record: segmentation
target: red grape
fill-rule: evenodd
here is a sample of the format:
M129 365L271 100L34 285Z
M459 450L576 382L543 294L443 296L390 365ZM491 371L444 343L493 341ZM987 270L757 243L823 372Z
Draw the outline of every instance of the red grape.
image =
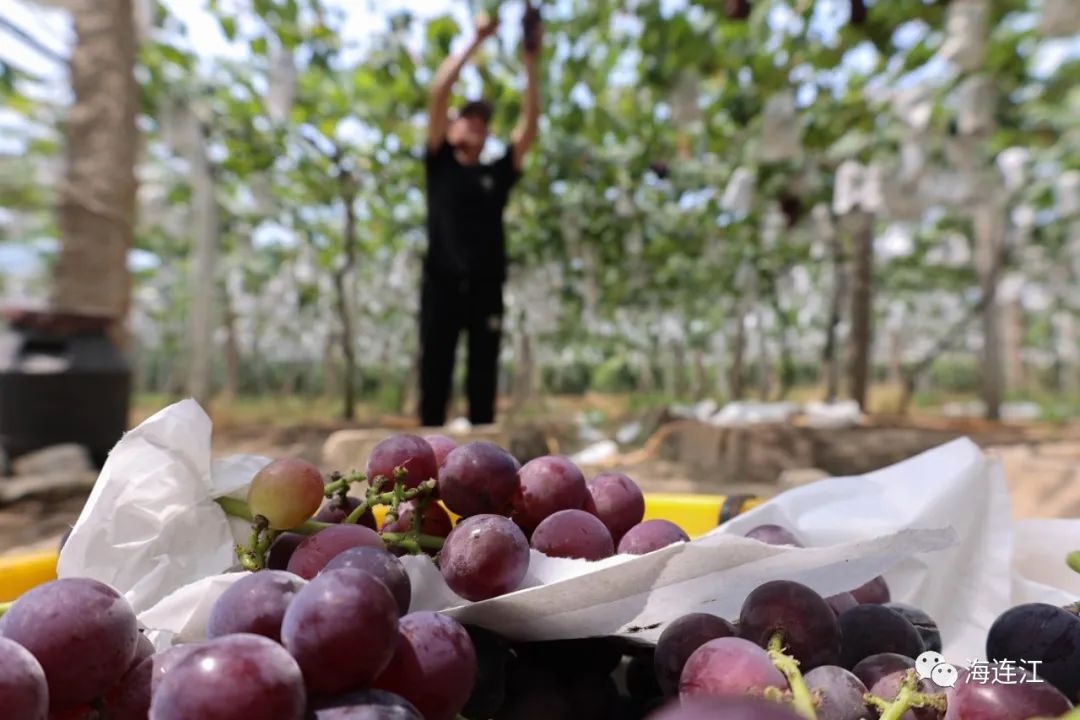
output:
M841 654L842 666L853 669L857 663L869 656L881 653L895 653L916 659L925 649L920 635L910 623L895 611L881 605L861 605L844 612L838 619L843 638Z
M125 674L118 684L105 695L105 704L109 711L108 718L112 720L146 720L150 710L154 675L154 657L148 657Z
M885 676L878 680L871 688L870 693L891 703L896 698L903 682L909 671L903 670ZM932 708L913 708L900 716L900 720L938 720L940 713ZM939 689L930 680L918 680L917 688L920 692L928 694L938 693Z
M438 502L430 502L424 510L421 522L421 533L429 536L446 538L454 527L452 521L446 510ZM396 521L384 523L382 532L402 533L410 531L416 506L416 500L400 503L398 510L398 517Z
M860 604L884 604L890 602L891 596L889 587L883 577L879 576L850 592Z
M353 547L373 547L385 549L385 545L378 533L369 528L356 525L338 525L326 528L306 538L295 550L287 566L288 571L305 579L310 580L324 568L328 562L341 552Z
M293 553L306 536L298 533L286 532L279 535L271 544L266 555L266 568L272 570L286 570Z
M551 557L582 559L593 561L609 557L614 554L614 544L607 528L597 517L582 510L563 510L553 514L541 522L532 535L531 543L533 548Z
M824 665L816 668L807 673L804 678L809 690L820 698L820 703L815 707L818 720L861 720L868 715L864 699L867 689L860 679L847 670L836 666Z
M418 710L405 699L395 694L379 690L364 690L321 700L314 704L310 720L425 720Z
M391 553L383 549L368 547L356 547L344 551L332 559L327 565L323 572L344 568L354 568L368 572L384 583L394 596L400 615L404 616L408 611L411 599L411 581L401 562Z
M49 709L54 712L88 703L118 682L134 658L139 635L136 617L130 604L111 587L90 578L66 578L45 583L23 594L0 619L0 635L21 645L33 655L43 670L49 686Z
M614 542L618 543L626 532L636 525L642 522L645 510L644 495L638 486L626 475L617 473L602 473L588 483L584 509L600 518L611 534Z
M764 583L749 594L743 604L738 624L740 636L766 648L775 633L781 633L786 652L797 660L804 672L821 665L835 664L840 655L841 643L840 626L832 610L822 597L808 587L792 581L779 580Z
M1039 717L1058 717L1071 709L1072 705L1066 697L1049 682L1020 682L1013 684L975 682L969 680L969 671L961 670L955 686L947 691L947 710L944 720L1026 720Z
M527 532L536 528L543 520L562 510L580 510L584 504L587 494L584 475L569 459L557 456L543 456L526 463L519 472L520 489L514 500L513 519Z
M3 708L5 720L45 720L48 709L48 686L44 672L39 663L30 652L14 641L0 637L0 708Z
M307 521L317 511L324 498L324 482L321 474L315 466L299 458L288 458L272 462L255 474L248 491L248 504L253 514L265 516L271 529L282 530L291 529Z
M431 447L436 458L437 466L441 468L450 452L458 447L458 443L454 440L444 435L438 434L425 435L423 438Z
M649 716L647 720L801 720L801 716L789 709L775 702L751 698L733 697L721 698L697 698L679 703L673 702L657 713Z
M920 609L903 603L891 602L884 605L898 613L912 624L920 635L927 650L941 653L942 645L940 631L936 623L927 613Z
M135 652L132 660L127 670L132 669L140 663L146 658L154 654L156 650L153 644L141 630L138 635Z
M857 676L868 688L873 686L882 678L888 675L910 669L915 669L915 663L914 659L895 653L878 653L867 657L858 662L852 669L853 674Z
M481 441L463 445L450 452L439 472L438 483L439 495L449 510L462 517L486 514L509 515L512 509L513 500L519 489L518 465L511 455L493 443Z
M333 524L342 523L362 502L359 498L348 496L342 501L339 496L335 496L324 505L313 518L315 521ZM371 529L376 529L376 522L373 514L369 508L360 517L357 523Z
M369 483L373 483L380 476L386 478L387 482L383 488L387 490L392 488L396 479L395 470L401 466L405 472L403 483L406 489L414 489L423 482L437 477L439 465L431 445L417 435L401 434L386 439L378 443L371 452L367 465L367 475Z
M680 677L687 660L691 654L708 641L723 637L731 637L736 635L736 629L731 623L717 616L704 613L693 613L679 618L668 625L661 634L657 642L654 657L655 675L664 694L670 697L678 693Z
M801 548L803 546L791 531L781 526L773 524L766 524L755 527L746 533L746 537L760 541L767 544L781 546L792 546Z
M643 555L679 542L689 542L689 536L680 528L670 521L659 519L646 521L634 526L624 534L618 544L617 554L624 554Z
M824 598L838 618L843 612L860 605L850 593L844 592Z
M518 589L528 569L530 557L529 545L519 527L506 517L487 514L470 517L460 522L448 536L440 553L440 566L442 574L450 589L463 598L473 601L489 599Z
M1040 661L1036 668L1039 677L1054 685L1072 701L1080 699L1080 618L1063 609L1044 603L1031 603L1020 605L1004 612L995 621L989 631L986 644L987 659L995 661L1010 660L1016 663Z
M399 626L399 637L393 659L374 683L375 687L398 694L413 703L426 720L453 720L462 709L469 697L476 679L477 663L475 651L471 639L463 627L451 618L435 612L418 612L402 617Z
M219 596L212 607L208 623L207 636L213 638L231 634L246 633L261 635L276 641L280 641L281 624L287 608L296 594L306 583L303 579L289 572L274 570L263 570L248 575L235 582Z
M150 720L279 720L302 720L305 712L306 697L300 668L287 651L276 643L259 635L237 634L211 640L190 653L165 675L154 692L150 713Z
M299 592L286 612L282 628L282 641L301 667L308 688L315 693L336 694L368 686L388 664L395 650L399 615L396 601L385 584L369 573L353 568L324 571Z
M175 667L190 654L204 646L205 642L199 643L189 643L169 647L153 656L153 677L151 683L152 692L156 690L163 678Z
M774 666L767 652L748 640L736 637L724 637L708 641L691 654L684 667L680 681L680 697L684 700L701 696L740 696L774 687L784 690L788 687L786 679Z

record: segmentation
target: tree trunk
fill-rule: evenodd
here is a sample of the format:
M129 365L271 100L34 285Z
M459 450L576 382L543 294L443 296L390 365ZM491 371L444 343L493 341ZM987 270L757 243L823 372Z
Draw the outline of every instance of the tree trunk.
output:
M833 270L833 285L829 316L826 328L826 337L822 355L826 402L834 402L839 394L840 366L838 348L839 344L838 329L843 313L843 304L848 291L848 274L842 240L837 234L831 238L831 247Z
M124 325L130 302L131 282L127 267L127 254L132 245L136 208L136 183L135 166L140 143L136 123L139 95L134 75L137 47L132 0L78 0L71 3L77 40L70 61L74 102L66 119L66 176L60 191L58 218L61 246L54 268L51 306L59 312L100 315L113 319L112 336L124 347L127 343Z
M1017 298L1008 303L1005 309L1007 318L1005 331L1006 375L1006 387L1015 390L1024 390L1027 385L1023 360L1023 350L1025 331L1025 313L1021 300Z
M190 323L188 393L205 408L209 401L212 393L212 376L215 291L217 287L216 271L220 226L214 171L207 156L206 130L201 130L200 141L189 156L193 194L192 203L194 234L194 254L190 267L191 316Z
M681 341L673 344L672 349L672 357L673 367L672 367L674 390L674 396L681 399L686 398L688 393L687 364L687 349L685 344Z
M704 350L698 349L693 350L693 372L692 393L694 399L700 401L710 394L708 388L707 374L705 354Z
M762 401L768 401L771 392L772 366L768 351L767 335L764 320L764 314L758 300L757 294L755 292L754 299L758 345L757 363L758 369L759 395Z
M873 336L873 216L860 213L853 235L854 261L851 300L851 329L849 363L849 394L865 412L866 407L871 365L871 352Z
M889 327L888 334L889 355L888 366L888 379L891 386L902 384L903 334L902 328L898 326Z
M514 378L512 383L513 391L513 408L518 409L525 407L531 399L532 391L532 380L534 360L532 345L532 340L526 328L523 311L518 317L516 343L517 347Z
M236 316L233 310L231 300L226 289L224 296L224 309L225 313L224 322L226 333L226 351L225 355L226 365L226 394L231 399L235 398L240 394L241 374L241 359L236 329Z
M1058 386L1065 397L1074 398L1080 389L1080 358L1077 349L1077 338L1075 316L1068 310L1055 312L1054 320L1055 334L1054 342L1058 363Z
M1001 268L1001 255L1004 244L1004 210L987 204L977 209L974 218L977 258L977 270L984 300L982 309L983 347L981 387L987 420L999 420L1004 386L1004 369L997 290Z
M340 269L334 274L334 280L341 333L341 347L344 363L342 388L343 420L355 420L356 386L356 363L352 322L348 292L348 279L354 270L356 259L356 243L355 190L351 176L343 172L338 180L341 184L341 198L345 207L345 218L343 235L344 249L344 261Z
M325 339L322 362L323 388L323 395L329 398L337 394L337 375L334 358L334 350L338 343L333 332L327 332Z
M736 307L735 332L732 344L732 353L730 371L729 387L731 396L729 400L733 401L742 400L744 393L744 382L745 378L744 367L744 359L746 340L745 314L740 300Z
M771 301L773 310L776 315L779 333L778 384L777 401L784 401L794 384L795 378L795 368L789 335L790 325L781 305L778 291L774 282L771 292Z

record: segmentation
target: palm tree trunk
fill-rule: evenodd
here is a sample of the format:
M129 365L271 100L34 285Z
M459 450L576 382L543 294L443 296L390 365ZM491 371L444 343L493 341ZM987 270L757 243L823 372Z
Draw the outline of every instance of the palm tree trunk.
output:
M112 335L122 345L126 345L124 322L130 302L131 283L127 267L127 254L132 245L137 186L135 167L139 146L136 120L139 98L134 72L137 45L132 0L78 0L71 3L77 40L70 61L74 102L66 120L66 176L60 191L58 222L62 244L53 272L52 308L61 312L98 315L113 319Z

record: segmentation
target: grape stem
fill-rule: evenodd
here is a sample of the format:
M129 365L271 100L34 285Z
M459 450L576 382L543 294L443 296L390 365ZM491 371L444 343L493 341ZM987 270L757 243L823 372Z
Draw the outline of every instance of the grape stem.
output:
M366 481L366 474L355 471L344 476L339 472L334 472L331 476L331 481L327 483L324 489L324 493L325 497L330 498L337 494L343 498L347 495L351 485L361 483Z
M378 492L386 478L376 478L376 483L372 490L361 504L351 512L349 516L342 522L347 523L357 523L368 509L376 505L390 505L392 510L387 513L387 520L390 521L390 513L396 520L396 506L402 502L412 500L422 496L429 496L435 490L435 480L429 480L422 483L412 490L405 490L403 484L400 480L396 483L394 489L384 493Z
M244 569L252 572L262 570L265 566L265 555L273 541L281 532L270 529L268 520L263 515L256 515L253 522L252 531L247 547L237 545L237 554L241 565Z
M389 533L385 532L380 535L386 544L399 547L413 554L418 554L422 553L424 549L436 550L440 550L444 543L444 538L420 534L413 535L413 533Z
M398 518L398 510L401 503L404 491L404 480L406 473L404 466L397 466L394 471L395 481L390 502L391 506L386 515L386 522L390 523L395 522Z
M872 705L882 711L879 720L899 720L910 708L921 708L930 707L942 712L946 712L947 706L945 694L932 694L920 692L918 688L918 678L915 670L908 670L897 694L894 700L890 702L869 694L864 697L868 705Z
M14 605L14 601L9 601L11 602L0 603L0 618Z
M221 497L214 500L227 514L254 523L255 517L246 502L235 498ZM289 529L289 532L305 535L311 535L333 525L329 523L325 523L310 520L294 528Z
M792 707L800 715L807 720L818 720L812 696L799 668L798 661L784 652L783 633L777 632L771 638L768 644L768 652L773 664L787 679L792 695Z

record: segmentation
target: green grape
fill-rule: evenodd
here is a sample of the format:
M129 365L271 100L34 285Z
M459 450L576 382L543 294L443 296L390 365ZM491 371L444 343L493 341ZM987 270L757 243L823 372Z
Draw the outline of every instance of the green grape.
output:
M264 516L273 530L287 530L299 526L317 512L324 497L324 485L322 475L315 466L299 458L288 458L273 462L258 472L251 483L248 495L248 504L253 514Z

